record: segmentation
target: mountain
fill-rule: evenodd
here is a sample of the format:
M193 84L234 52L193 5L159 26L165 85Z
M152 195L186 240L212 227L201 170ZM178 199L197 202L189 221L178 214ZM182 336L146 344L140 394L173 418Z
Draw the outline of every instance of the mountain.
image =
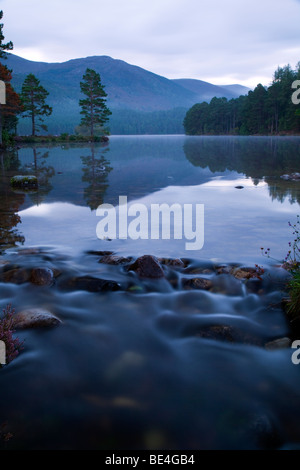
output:
M240 96L249 93L250 89L241 85L230 85L220 86L214 85L208 82L196 79L175 79L172 81L181 86L187 90L193 93L198 97L196 102L209 101L214 97L220 98L225 97L228 99L236 98Z
M248 93L250 90L251 92L251 89L247 87L237 84L233 84L231 85L222 85L222 88L229 91L234 92L237 96L249 94Z
M80 121L80 113L79 100L82 96L80 92L80 82L87 68L95 69L101 76L101 80L107 94L107 105L111 109L110 128L112 134L149 133L183 133L182 122L188 108L197 102L221 95L229 98L238 96L233 89L229 90L198 80L190 80L196 82L195 89L186 86L187 80L171 80L134 65L106 56L95 56L71 60L61 63L51 63L30 61L9 53L5 63L13 72L12 84L17 92L21 91L22 84L25 78L29 73L33 73L50 93L46 103L53 107L53 113L46 121L50 133L57 134L64 132L73 133L75 127ZM21 119L18 131L23 134L30 133L29 120ZM211 94L200 93L200 84L205 84L206 89L210 88Z

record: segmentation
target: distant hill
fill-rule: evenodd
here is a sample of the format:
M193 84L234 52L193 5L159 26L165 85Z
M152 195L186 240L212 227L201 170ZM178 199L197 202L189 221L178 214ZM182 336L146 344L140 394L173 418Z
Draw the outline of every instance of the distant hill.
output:
M226 90L233 92L237 95L239 96L248 94L249 91L251 91L251 89L247 87L237 84L233 84L231 85L222 85L221 87Z
M201 80L193 79L174 79L173 81L187 90L192 92L198 97L196 102L209 101L214 97L220 98L225 97L228 99L236 98L242 95L246 95L250 90L250 89L241 85L230 85L218 86Z
M182 122L187 109L197 102L211 99L214 96L225 96L229 98L238 96L234 88L228 89L216 86L200 80L170 80L134 65L106 56L96 56L71 60L61 63L50 63L29 61L13 54L8 54L8 60L4 62L13 72L13 79L12 84L19 93L23 82L28 73L34 73L42 84L50 93L47 101L53 108L53 113L46 121L50 133L57 134L64 132L73 133L74 127L80 123L80 114L79 100L82 96L80 92L80 82L87 67L91 68L100 73L102 82L108 95L107 103L113 114L110 119L110 129L112 134L153 133L183 133ZM29 120L20 120L19 132L23 134L30 133Z

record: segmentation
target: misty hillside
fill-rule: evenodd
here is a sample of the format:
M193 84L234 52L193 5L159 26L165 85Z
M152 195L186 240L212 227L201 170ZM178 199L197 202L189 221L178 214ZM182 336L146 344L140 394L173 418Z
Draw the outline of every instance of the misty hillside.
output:
M222 88L229 91L234 92L237 96L246 95L251 89L247 87L237 84L234 84L230 85L222 85Z
M53 108L53 112L46 122L48 126L49 133L58 134L64 132L73 133L75 127L80 121L79 99L83 97L80 92L80 82L87 67L99 72L107 94L107 104L113 113L110 119L109 126L112 134L183 133L182 122L188 108L197 102L208 100L215 96L225 96L230 99L238 96L233 89L226 89L198 80L190 80L198 83L198 88L192 89L186 86L187 80L171 80L120 60L113 59L107 56L98 56L76 59L61 63L50 63L29 61L13 54L8 54L8 60L4 62L13 72L13 85L18 93L27 74L33 73L50 93L47 101ZM19 131L22 134L30 133L29 120L20 120ZM201 83L205 85L201 92ZM209 88L211 95L207 92Z
M250 89L241 85L230 85L218 86L201 80L193 79L174 79L172 81L195 94L198 97L196 102L209 101L214 97L222 98L223 97L230 99L239 97L240 95L244 95L248 93Z

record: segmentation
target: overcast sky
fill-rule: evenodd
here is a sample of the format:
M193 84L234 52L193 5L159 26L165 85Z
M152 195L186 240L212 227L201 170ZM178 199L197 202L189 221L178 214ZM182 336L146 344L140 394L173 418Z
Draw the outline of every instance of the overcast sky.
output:
M300 0L103 0L0 0L0 8L5 13L3 18L5 41L13 40L14 53L30 60L53 62L60 62L75 58L97 55L107 55L141 67L168 78L197 78L216 84L240 83L252 87L259 83L269 85L276 67L289 64L294 68L300 59Z

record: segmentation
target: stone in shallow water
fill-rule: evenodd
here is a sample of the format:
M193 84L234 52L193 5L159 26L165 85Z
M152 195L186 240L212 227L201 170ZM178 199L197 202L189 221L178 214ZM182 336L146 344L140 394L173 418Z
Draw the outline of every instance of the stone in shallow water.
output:
M184 289L193 289L208 290L212 288L213 284L211 280L202 278L183 278L182 281L182 285Z
M216 266L216 268L215 269L217 274L230 274L232 269L230 266L226 265L219 265L221 266Z
M185 267L185 263L180 259L178 258L174 259L168 258L159 258L158 261L160 263L167 266L176 267Z
M275 350L288 348L290 347L292 343L291 339L287 337L283 337L269 342L265 344L265 348L268 350Z
M41 286L49 286L53 284L54 278L53 271L49 268L34 268L33 270L32 268L30 280L33 284Z
M90 255L104 256L109 255L113 255L113 252L111 251L97 251L91 250L86 253Z
M233 269L231 273L236 279L249 279L253 278L258 277L257 269L256 268L248 267L245 267L241 268Z
M131 258L126 258L121 256L110 254L103 256L99 261L99 263L114 265L120 265L128 263L133 259Z
M115 291L120 290L120 286L117 282L93 277L88 275L86 276L75 277L63 282L60 286L61 288L69 290L82 290L94 293L101 292Z
M151 255L145 255L138 258L134 263L129 266L129 270L133 270L137 273L139 277L146 278L161 278L165 277L164 272L157 258Z
M251 333L248 333L238 328L226 325L213 325L200 328L201 329L197 331L196 336L204 338L213 340L222 341L252 345L259 346L263 347L263 339Z
M30 270L26 269L17 268L13 268L6 271L2 273L0 277L0 281L9 283L18 284L22 284L30 281Z
M233 342L234 340L234 330L232 327L228 326L219 325L215 325L215 326L204 327L199 331L197 332L197 336L201 336L200 337L209 339Z
M57 326L62 323L61 320L54 315L50 311L40 308L31 308L33 309L28 309L18 312L14 317L14 322L13 324L15 329L37 328L50 327Z

